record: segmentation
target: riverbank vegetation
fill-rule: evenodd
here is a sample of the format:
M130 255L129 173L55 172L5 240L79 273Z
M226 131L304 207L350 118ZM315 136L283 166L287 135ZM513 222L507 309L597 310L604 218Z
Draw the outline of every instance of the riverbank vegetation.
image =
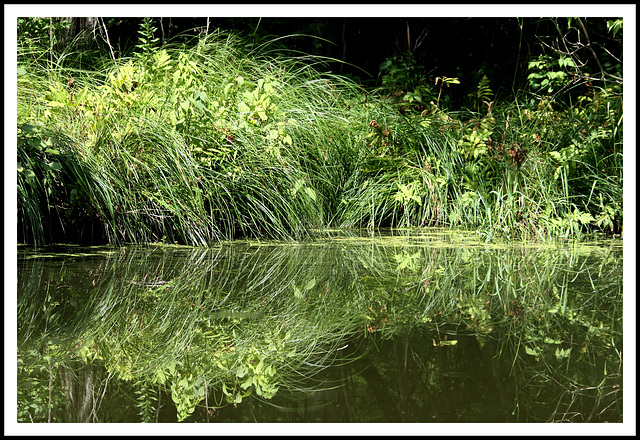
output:
M328 72L326 58L297 53L281 45L282 39L249 45L244 36L219 30L160 44L151 19L142 22L137 43L128 54L116 57L113 52L94 53L72 43L57 52L45 37L49 20L30 19L19 24L17 129L18 241L39 245L49 242L133 243L160 242L205 245L237 237L300 239L327 228L442 226L477 230L489 240L494 237L539 240L580 237L593 233L621 234L623 222L622 190L623 170L622 60L605 51L597 60L601 70L591 71L579 62L586 48L572 50L570 57L552 49L527 62L526 86L501 99L487 75L480 76L463 102L454 106L448 98L461 80L439 73L426 77L426 69L409 52L388 58L381 66L376 87L366 87L348 77ZM622 20L603 21L610 36L622 40ZM562 25L576 32L587 32L570 20Z

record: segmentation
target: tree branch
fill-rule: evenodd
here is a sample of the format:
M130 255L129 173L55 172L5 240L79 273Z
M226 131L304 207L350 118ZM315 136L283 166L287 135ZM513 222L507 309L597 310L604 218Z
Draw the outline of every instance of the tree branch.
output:
M586 28L583 23L581 19L577 16L577 21L582 29L584 33L587 43L585 47L591 52L594 58L600 69L601 73L602 80L605 81L605 77L609 77L621 82L623 78L620 78L614 75L607 73L601 63L596 53L591 44Z

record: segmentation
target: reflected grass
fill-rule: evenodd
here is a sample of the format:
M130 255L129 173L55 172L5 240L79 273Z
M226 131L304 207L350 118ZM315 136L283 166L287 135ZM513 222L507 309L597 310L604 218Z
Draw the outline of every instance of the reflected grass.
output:
M142 420L153 420L154 396L160 388L172 398L180 421L186 419L200 406L220 408L251 397L268 400L278 393L308 392L338 385L321 378L324 370L354 361L352 347L363 347L357 356L372 353L392 342L420 332L433 350L453 350L457 341L472 339L513 375L520 388L513 393L522 406L522 420L560 417L574 408L566 402L567 390L596 389L602 377L609 377L608 389L600 389L604 406L622 398L613 388L621 376L602 375L603 368L614 372L622 359L621 253L614 243L587 246L576 243L565 246L500 246L486 243L475 234L438 231L394 230L383 233L339 233L325 238L293 244L264 241L237 242L206 249L164 245L86 250L75 248L66 256L57 253L57 262L47 258L27 258L43 254L25 250L19 287L19 358L26 359L28 350L36 350L56 365L73 369L83 364L103 368L116 379L130 385L147 405L139 411ZM545 388L544 397L537 397L528 383ZM550 401L560 402L556 412L541 409Z

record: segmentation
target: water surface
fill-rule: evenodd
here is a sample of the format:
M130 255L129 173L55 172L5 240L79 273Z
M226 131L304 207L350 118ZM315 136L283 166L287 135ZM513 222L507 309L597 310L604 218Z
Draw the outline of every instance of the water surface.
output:
M462 422L622 422L622 241L568 242L555 245L487 244L476 234L430 230L409 231L337 232L309 242L234 242L203 248L162 245L110 247L51 246L45 249L18 248L18 422Z

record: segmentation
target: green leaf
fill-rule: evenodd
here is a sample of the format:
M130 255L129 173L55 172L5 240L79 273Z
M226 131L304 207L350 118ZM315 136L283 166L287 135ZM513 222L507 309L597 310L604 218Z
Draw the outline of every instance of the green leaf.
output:
M31 138L27 141L30 146L34 148L41 148L43 145L42 141L40 139L36 138Z
M315 277L308 281L305 287L305 291L307 291L313 288L316 284L316 279Z
M615 39L617 33L622 30L623 26L623 19L618 19L614 20L608 20L607 23L607 28L609 32L612 32L612 35Z
M254 380L254 376L249 376L244 382L240 384L240 387L245 390L251 386L253 384Z
M156 54L156 60L158 69L170 68L170 57L164 49L162 50Z
M255 104L255 99L254 94L248 91L244 91L246 92L243 92L242 96L247 103L251 105Z
M236 372L236 376L240 378L244 377L248 372L248 369L246 365L244 364L242 364L238 366Z
M565 349L557 348L555 352L555 355L558 360L560 360L569 357L570 354L572 349L571 348Z
M538 356L538 351L527 346L525 346L525 350L526 354L528 354L534 356Z
M256 374L260 374L262 372L264 365L262 358L255 367L254 371L255 371Z
M18 384L18 388L26 389L31 388L40 384L38 381L35 381L31 380L33 381L24 381Z
M241 113L248 113L250 112L250 108L242 101L241 100L238 104L238 108Z
M456 340L442 340L441 342L440 340L440 345L445 346L451 346L456 345L458 341Z
M66 105L66 104L56 101L50 100L52 101L47 101L47 104L52 107L65 107Z
M387 59L381 63L379 67L379 71L381 72L387 69L392 65L392 61L389 59Z

